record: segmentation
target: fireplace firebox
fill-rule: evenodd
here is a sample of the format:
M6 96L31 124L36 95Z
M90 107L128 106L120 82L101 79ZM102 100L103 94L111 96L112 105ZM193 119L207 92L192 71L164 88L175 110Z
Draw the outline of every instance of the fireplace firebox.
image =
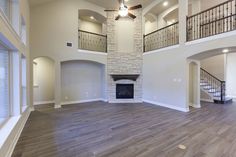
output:
M134 97L134 84L116 84L116 99L133 99Z

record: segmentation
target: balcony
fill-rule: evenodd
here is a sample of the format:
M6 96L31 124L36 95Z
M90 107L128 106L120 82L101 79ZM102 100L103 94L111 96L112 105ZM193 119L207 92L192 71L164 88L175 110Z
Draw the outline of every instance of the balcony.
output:
M166 47L174 45L177 45L179 42L179 37L178 22L177 22L157 30L153 32L146 35L144 35L144 52L150 51Z
M79 49L93 51L101 52L105 52L106 54L107 50L107 36L105 35L89 32L87 31L79 30L79 44L78 42Z
M189 12L191 16L187 16L187 19L182 18L182 24L184 23L183 20L186 20L186 38L183 42L187 42L196 40L216 35L236 30L236 0L229 0L219 4L202 11L197 11L199 12L193 15ZM180 26L178 22L172 24L152 32L144 36L144 52L152 51L155 50L179 44L180 29L185 29L184 27L180 28ZM177 20L180 17L176 16ZM188 6L191 7L192 4ZM183 33L182 36L183 38Z
M213 7L196 14L191 16L187 17L187 41L190 41L199 39L219 34L224 33L235 30L236 28L236 5L234 0L230 0Z

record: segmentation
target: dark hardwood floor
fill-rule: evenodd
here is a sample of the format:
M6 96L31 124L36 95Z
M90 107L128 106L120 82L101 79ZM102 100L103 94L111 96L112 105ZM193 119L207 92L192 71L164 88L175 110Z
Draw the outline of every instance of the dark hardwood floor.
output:
M61 109L53 109L51 105L37 107L36 111L32 112L23 131L12 156L13 157L236 157L236 104L218 105L216 104L202 103L202 109L191 109L190 113L185 113L148 104L109 104L102 102L80 104L65 106ZM187 149L180 149L178 145L184 145Z

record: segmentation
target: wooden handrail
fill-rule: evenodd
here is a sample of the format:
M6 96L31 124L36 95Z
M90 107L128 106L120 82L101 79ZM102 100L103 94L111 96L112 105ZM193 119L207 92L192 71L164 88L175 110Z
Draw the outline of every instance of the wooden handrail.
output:
M105 37L107 37L107 35L99 34L95 33L82 30L77 30L80 32L82 32L95 35Z
M223 2L217 5L202 11L193 15L189 16L186 17L188 18L192 18L193 17L201 14L214 9L218 7L223 5L232 1L235 1L233 0L229 0L225 2Z
M213 23L227 19L233 16L236 16L236 14L233 14L222 18L216 19L218 20L211 21L207 23L201 24L199 25L202 26L208 25L212 23Z
M172 26L178 24L180 22L176 22L174 23L169 25L154 31L143 36L145 37L160 31Z
M200 69L209 75L213 78L222 83L226 82L224 81L223 81L211 74L202 68Z

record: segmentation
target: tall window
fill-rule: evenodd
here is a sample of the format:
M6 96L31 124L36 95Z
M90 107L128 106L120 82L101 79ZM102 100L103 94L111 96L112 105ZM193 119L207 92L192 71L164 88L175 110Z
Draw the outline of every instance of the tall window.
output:
M26 86L27 82L26 78L27 76L27 68L26 63L27 65L26 60L26 58L22 55L21 63L22 67L22 74L21 72L22 76L22 85L21 89L22 97L22 103L21 101L22 105L22 113L27 107L27 84Z
M0 7L4 14L9 18L10 16L10 0L0 0Z
M25 45L26 43L26 26L25 21L23 17L21 17L21 33L20 37L21 35L21 39Z
M9 55L8 51L4 50L1 49L1 44L0 47L0 126L9 116L10 110L10 106L9 102L10 98L9 89Z

